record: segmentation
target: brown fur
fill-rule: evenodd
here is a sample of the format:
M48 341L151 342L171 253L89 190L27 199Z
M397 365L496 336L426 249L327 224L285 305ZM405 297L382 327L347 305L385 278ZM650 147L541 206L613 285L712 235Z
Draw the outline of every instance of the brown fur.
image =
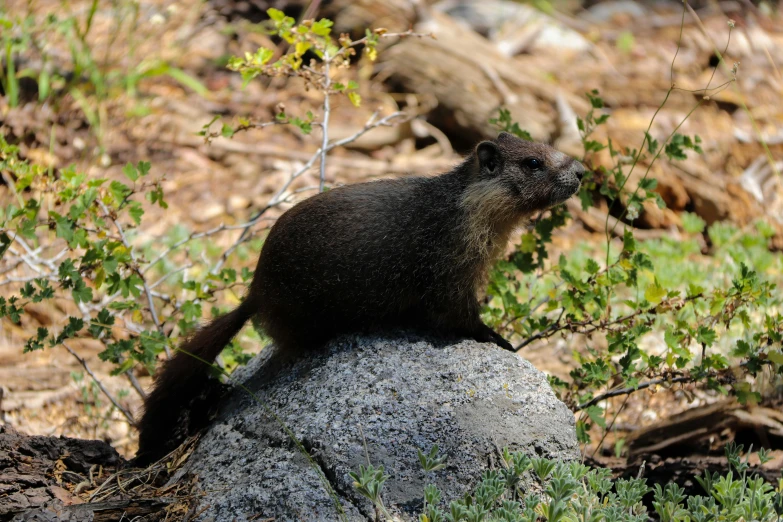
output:
M525 217L559 203L576 193L584 169L581 164L548 146L524 141L503 132L496 140L480 143L472 154L450 172L435 177L386 180L337 188L307 199L283 214L272 228L265 243L246 299L236 310L218 318L192 335L170 361L166 361L145 404L145 412L140 424L139 464L163 455L194 429L190 401L209 384L207 364L182 352L187 352L210 364L249 318L256 316L281 353L290 355L319 348L339 334L406 328L422 330L436 335L466 337L512 349L511 345L480 320L477 294L494 259L502 253L513 230ZM541 167L535 169L531 160L537 160Z

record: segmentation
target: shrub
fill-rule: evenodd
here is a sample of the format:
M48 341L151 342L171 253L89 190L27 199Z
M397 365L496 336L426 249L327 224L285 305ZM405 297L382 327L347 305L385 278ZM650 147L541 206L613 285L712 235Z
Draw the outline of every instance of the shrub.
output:
M754 475L746 459L741 458L742 447L731 444L725 450L731 469L725 474L707 472L697 479L705 495L688 495L682 487L674 483L648 485L640 470L639 477L613 479L610 469L592 469L578 462L565 462L542 458L531 458L522 453L503 449L501 469L488 471L476 480L477 485L472 492L459 499L442 499L440 490L430 484L424 488L423 505L419 517L419 522L566 522L645 522L653 518L662 522L691 522L753 520L760 522L777 522L783 514L783 477L775 487ZM369 465L354 475L356 490L387 514L382 502L382 486L388 478L383 469ZM764 451L758 453L762 465L771 459ZM530 484L524 491L521 483Z

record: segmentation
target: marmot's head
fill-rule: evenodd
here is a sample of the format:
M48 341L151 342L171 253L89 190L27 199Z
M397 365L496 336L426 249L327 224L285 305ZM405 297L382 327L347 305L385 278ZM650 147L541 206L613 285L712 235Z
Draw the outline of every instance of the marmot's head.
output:
M585 168L580 162L546 144L531 142L520 139L503 131L495 140L480 142L475 149L480 168L479 176L482 181L500 185L514 201L521 212L532 212L546 209L563 202L578 191Z

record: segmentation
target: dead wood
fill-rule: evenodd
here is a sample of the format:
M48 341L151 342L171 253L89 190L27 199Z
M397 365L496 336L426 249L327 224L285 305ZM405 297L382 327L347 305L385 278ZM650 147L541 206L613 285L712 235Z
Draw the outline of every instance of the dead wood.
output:
M707 455L720 453L729 441L741 441L740 432L743 432L756 441L755 448L764 447L775 447L783 438L783 413L781 409L782 399L770 399L757 406L742 405L732 398L711 405L692 409L671 417L652 426L631 433L627 439L629 463L637 463L644 459L649 459L652 455L686 457L690 455Z
M109 445L103 441L74 439L62 437L26 436L7 426L1 426L0 431L0 522L6 521L69 522L130 520L140 516L149 521L169 519L182 520L190 510L196 478L185 473L176 480L169 480L185 461L194 447L195 439L191 439L165 458L144 469L134 469Z
M60 437L26 436L17 432L8 426L1 426L0 431L0 520L9 520L17 514L52 504L64 505L82 502L71 492L87 484L102 473L122 465L124 461L112 447L104 442L95 440L83 440Z
M545 81L526 68L523 61L505 56L489 41L444 14L433 12L427 15L428 19L416 25L415 31L422 33L434 33L438 39L420 38L405 39L384 53L380 67L380 76L400 84L410 92L433 95L439 102L440 127L453 132L467 133L471 140L492 137L497 134L497 128L488 121L497 116L499 107L508 108L512 117L537 140L551 141L557 133L557 86ZM586 104L582 99L566 93L567 102L580 114L586 110Z
M648 485L669 483L673 482L683 487L688 495L705 495L704 490L694 478L707 472L725 474L729 468L728 460L723 456L710 456L697 455L654 460L645 462L641 477L646 479ZM587 458L586 463L595 467L611 467L615 478L633 478L638 477L642 462L626 463L619 464L603 458ZM774 485L780 477L780 464L769 463L764 466L752 466L748 472L749 476L758 475Z
M63 505L59 503L50 503L43 507L32 509L19 514L12 520L16 522L31 521L40 522L112 522L120 520L131 520L144 516L143 520L164 520L163 516L152 518L147 516L159 514L171 503L171 499L129 499L95 503L67 505Z

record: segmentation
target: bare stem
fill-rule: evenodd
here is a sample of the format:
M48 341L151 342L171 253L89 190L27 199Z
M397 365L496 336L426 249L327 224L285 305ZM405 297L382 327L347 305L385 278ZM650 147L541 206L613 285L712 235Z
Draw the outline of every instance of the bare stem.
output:
M612 397L629 394L639 390L648 388L659 384L670 383L682 383L691 382L695 379L689 376L682 376L669 379L665 378L654 379L640 384L635 387L630 387L613 390L595 397L588 401L577 406L577 411L583 410L604 400Z
M142 399L146 399L147 395L140 383L134 374L132 369L130 369L125 372L125 375L133 388L139 395ZM120 361L120 365L122 364Z
M326 161L328 141L328 126L330 114L330 87L331 83L330 74L330 57L327 51L324 54L324 78L323 82L324 104L323 102L324 112L322 124L322 141L320 159L319 193L324 191L326 171Z
M132 426L136 427L136 422L130 412L122 406L119 402L108 390L101 381L92 371L86 361L86 360L79 356L74 350L70 348L66 342L62 342L63 345L66 349L81 365L97 385L102 392L125 417Z

